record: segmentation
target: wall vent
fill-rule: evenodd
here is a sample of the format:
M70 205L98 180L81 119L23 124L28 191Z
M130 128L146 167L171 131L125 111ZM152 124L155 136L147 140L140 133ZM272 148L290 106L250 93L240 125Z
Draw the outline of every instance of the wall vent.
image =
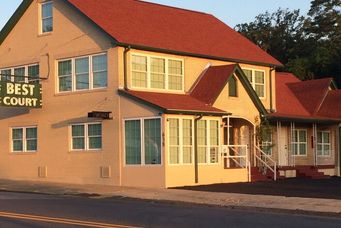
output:
M111 167L109 166L102 166L100 169L101 174L101 178L110 178L111 176Z
M45 166L42 166L38 167L38 177L41 178L46 178L47 176L47 167Z

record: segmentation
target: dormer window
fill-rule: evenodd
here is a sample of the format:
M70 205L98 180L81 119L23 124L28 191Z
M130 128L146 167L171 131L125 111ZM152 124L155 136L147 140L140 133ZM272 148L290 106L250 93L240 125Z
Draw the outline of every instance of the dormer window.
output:
M53 30L53 3L51 2L41 3L41 32L42 34L52 32Z
M250 83L254 89L257 95L261 98L265 98L266 94L265 96L265 71L260 70L248 69L243 69L244 74L246 75Z

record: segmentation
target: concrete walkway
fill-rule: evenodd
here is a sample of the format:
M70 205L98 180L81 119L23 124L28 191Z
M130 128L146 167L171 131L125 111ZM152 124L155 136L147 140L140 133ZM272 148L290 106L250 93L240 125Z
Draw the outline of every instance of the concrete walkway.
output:
M257 208L296 211L326 213L338 213L341 217L341 200L294 197L256 195L229 193L225 193L205 192L185 190L165 189L132 188L128 187L117 187L97 185L83 185L65 184L25 181L18 181L0 180L0 191L25 192L58 195L85 195L104 198L109 197L123 197L140 199L169 201L221 206L227 207L248 208Z

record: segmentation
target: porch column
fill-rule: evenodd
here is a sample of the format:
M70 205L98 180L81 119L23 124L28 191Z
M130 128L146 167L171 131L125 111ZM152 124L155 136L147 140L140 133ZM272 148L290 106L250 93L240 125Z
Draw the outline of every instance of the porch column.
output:
M318 164L317 153L317 125L315 124L313 124L313 138L312 143L313 149L314 165L315 166L319 165Z

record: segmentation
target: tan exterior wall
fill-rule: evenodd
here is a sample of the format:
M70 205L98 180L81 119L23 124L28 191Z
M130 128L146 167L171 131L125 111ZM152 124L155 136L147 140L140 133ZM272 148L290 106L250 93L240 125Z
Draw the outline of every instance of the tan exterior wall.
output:
M51 34L43 35L38 35L38 3L32 4L5 41L0 47L0 69L27 64L40 63L40 76L47 79L42 81L43 93L43 108L35 110L12 108L0 108L0 127L3 131L0 140L0 178L78 183L89 183L119 185L118 161L119 153L118 143L115 139L119 138L118 99L115 95L118 85L114 75L117 75L117 49L110 49L111 45L110 41L87 21L68 7L61 1L54 1L54 30ZM107 52L108 58L108 88L96 91L92 91L66 94L64 95L56 94L56 59L66 58L96 53ZM70 152L70 141L69 124L74 123L93 121L87 118L87 112L94 111L113 111L113 120L103 121L103 147L101 151L95 152L88 151L82 152ZM34 153L12 153L10 147L10 127L22 127L38 125L38 151ZM100 166L111 166L112 172L111 178L105 179L100 178ZM38 179L38 166L47 166L47 178Z

